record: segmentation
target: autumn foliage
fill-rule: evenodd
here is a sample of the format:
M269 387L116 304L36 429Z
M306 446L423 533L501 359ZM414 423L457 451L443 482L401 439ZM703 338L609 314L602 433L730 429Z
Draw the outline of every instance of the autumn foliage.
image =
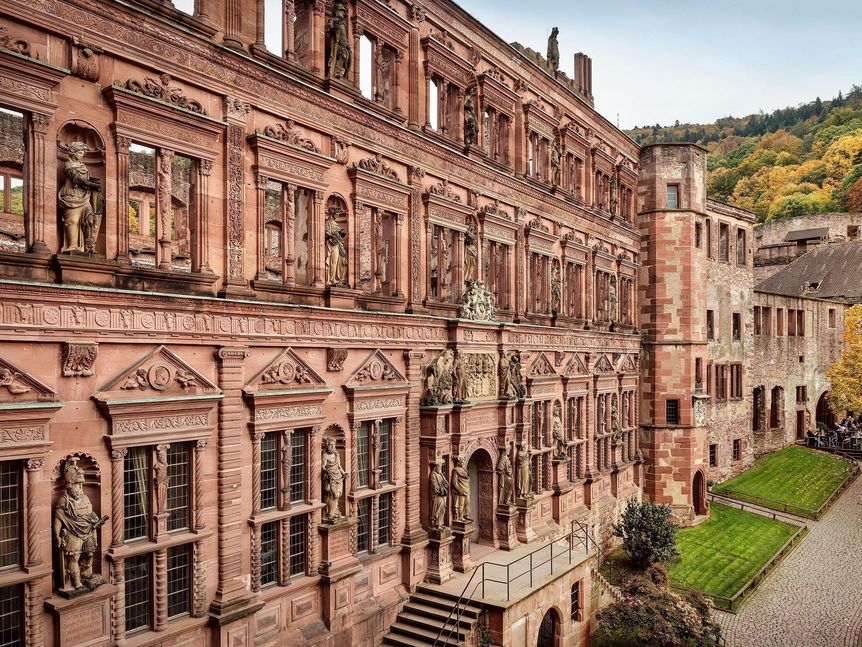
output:
M840 416L846 411L857 413L862 412L862 304L857 304L848 309L845 314L845 320L844 347L841 352L840 360L829 368L826 374L831 386L827 396L827 400L833 412Z

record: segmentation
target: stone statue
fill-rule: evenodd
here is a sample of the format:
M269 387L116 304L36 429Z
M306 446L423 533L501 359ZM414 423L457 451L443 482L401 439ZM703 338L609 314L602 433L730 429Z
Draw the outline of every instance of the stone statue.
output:
M500 386L500 395L501 399L520 399L524 397L525 391L522 383L520 357L517 352L511 351L506 353L501 357L499 370Z
M467 229L464 235L465 269L464 275L466 283L475 279L476 269L478 265L478 247L476 233L472 226Z
M375 97L376 101L390 108L391 96L391 76L392 52L386 46L378 46L375 60L377 77Z
M561 302L562 284L560 274L560 269L556 262L553 265L551 273L551 312L557 314L561 312Z
M343 484L347 474L343 469L340 462L340 457L337 452L334 437L324 438L324 449L322 455L323 493L323 501L325 505L325 516L327 521L333 522L343 517L339 507L339 503L343 490Z
M519 446L517 460L517 490L520 497L526 499L532 497L532 480L530 460L530 452L529 445L521 444Z
M459 312L459 318L479 321L494 321L496 318L496 309L494 296L483 281L477 280L466 280L467 289L461 299L461 306Z
M622 429L620 423L617 398L614 394L611 399L611 430L613 434L613 439L615 443L621 439L622 435Z
M559 47L557 38L559 31L558 27L554 27L551 32L551 34L548 39L547 50L547 60L552 72L556 72L559 68L560 58Z
M64 234L62 253L78 252L94 253L101 217L98 199L101 189L99 182L91 179L89 171L82 159L88 147L82 142L74 142L69 145L69 157L64 164L65 183L58 194L58 202L61 210Z
M453 496L454 520L464 522L473 520L469 515L470 480L469 474L464 465L464 458L459 456L456 460L456 465L452 473L451 487Z
M614 176L611 181L610 186L610 211L611 215L617 215L617 210L619 202L618 189L619 180L617 172L615 170Z
M68 593L96 589L102 582L101 576L93 573L92 568L94 556L98 543L97 531L108 519L107 515L101 517L97 516L88 497L83 491L84 477L83 470L77 465L78 457L71 457L66 460L64 467L65 493L60 497L54 510L53 533L56 545L62 557L63 571L62 575L63 585L60 589Z
M477 144L478 128L478 121L474 97L474 91L468 91L465 96L464 107L464 141L466 147Z
M454 365L454 376L453 399L456 402L467 402L467 384L468 378L467 371L467 367L465 366L466 356L459 353Z
M429 481L429 488L431 501L430 528L443 528L445 523L445 514L449 488L449 484L440 470L440 461L432 461L432 471Z
M565 450L566 443L563 431L562 412L559 403L555 403L553 413L552 433L554 442L554 457L558 459L566 459L566 454Z
M555 186L559 185L561 180L561 164L559 148L556 141L552 144L551 153L551 161L552 183Z
M329 48L329 79L344 79L350 70L352 59L352 51L348 35L347 18L347 4L342 0L336 0L332 12L332 16L328 22L327 29Z
M498 477L498 503L501 505L509 505L513 502L514 488L514 482L511 461L505 448L500 448L500 455L497 465L496 470Z
M153 459L153 479L156 491L156 501L155 510L156 514L167 512L167 499L169 479L168 472L167 445L161 444L156 446L155 453Z
M326 256L325 260L326 280L328 285L344 285L347 266L347 255L344 240L346 236L346 232L339 224L336 219L336 214L341 213L339 208L329 208L327 212L327 219L325 225L325 244Z
M421 404L430 406L451 404L453 400L454 374L454 352L448 349L440 353L428 366L426 370L425 389Z
M610 320L616 321L617 317L617 305L618 301L617 296L617 281L615 276L611 276L608 285L608 291L609 311L608 315Z

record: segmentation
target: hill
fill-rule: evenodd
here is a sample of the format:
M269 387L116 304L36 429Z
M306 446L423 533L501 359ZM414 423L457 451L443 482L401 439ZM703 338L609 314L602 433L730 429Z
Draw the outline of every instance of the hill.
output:
M699 143L708 149L708 192L711 197L755 212L760 222L802 215L838 211L862 212L862 86L854 85L846 95L841 92L831 100L822 101L819 97L808 103L739 118L731 117L722 118L711 124L676 124L665 127L658 125L635 128L626 132L639 144L689 141Z

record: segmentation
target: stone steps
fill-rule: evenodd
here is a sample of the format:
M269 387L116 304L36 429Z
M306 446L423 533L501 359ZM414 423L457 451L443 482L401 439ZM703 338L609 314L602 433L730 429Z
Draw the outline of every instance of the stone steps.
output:
M477 629L482 608L471 602L459 604L460 617L456 619L458 612L455 607L459 597L420 584L416 591L410 598L383 639L383 644L401 647L427 647L435 644L453 647L470 643L473 635Z

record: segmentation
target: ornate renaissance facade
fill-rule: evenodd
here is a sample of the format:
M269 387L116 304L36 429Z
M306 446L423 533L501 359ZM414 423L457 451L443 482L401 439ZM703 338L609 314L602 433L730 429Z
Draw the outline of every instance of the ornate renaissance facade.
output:
M3 202L0 217L0 472L0 596L8 645L367 645L379 643L417 584L446 582L481 556L508 554L577 530L605 542L620 506L643 486L638 435L641 343L635 291L642 247L637 218L638 147L593 109L589 57L577 55L574 81L529 48L508 45L449 2L196 0L188 13L166 0L130 4L89 0L0 0L0 115L3 121ZM535 640L546 610L563 645L586 643L592 560L586 553L516 606L496 611L486 625L496 645Z

